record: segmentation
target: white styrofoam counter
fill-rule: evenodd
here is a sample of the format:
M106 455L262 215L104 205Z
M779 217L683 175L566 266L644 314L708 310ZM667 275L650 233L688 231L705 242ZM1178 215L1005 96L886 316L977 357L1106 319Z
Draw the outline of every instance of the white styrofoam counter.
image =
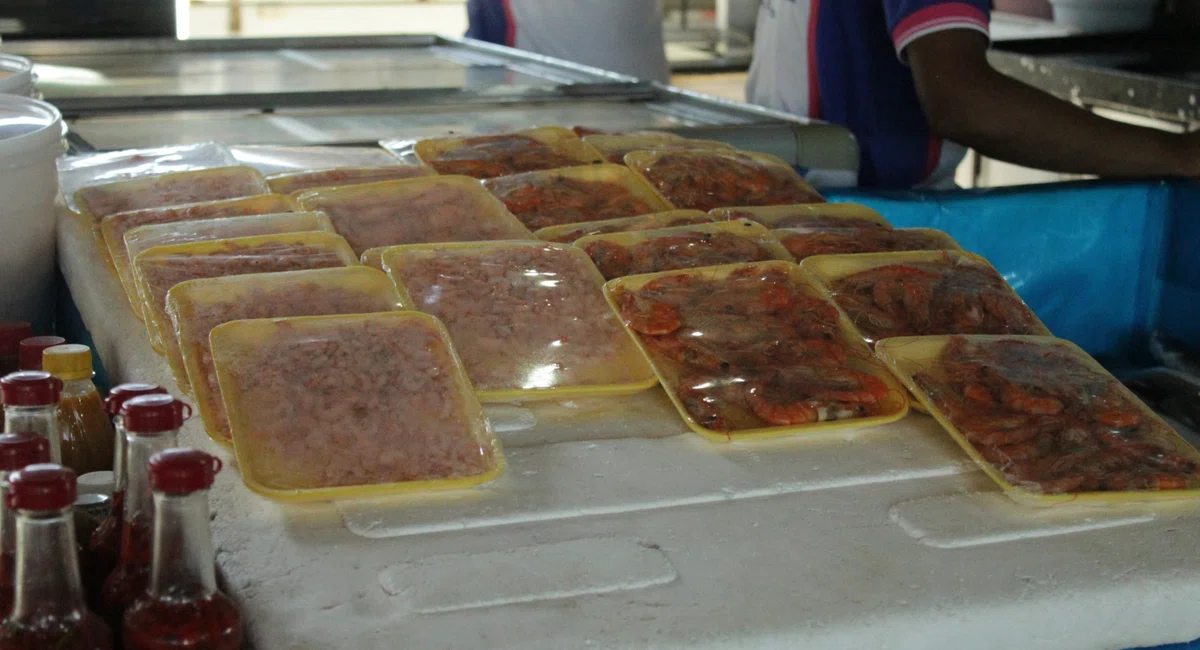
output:
M242 607L250 638L259 650L353 648L906 648L1094 650L1184 641L1200 637L1200 553L1200 509L1187 503L1166 508L1033 510L1009 503L929 419L918 414L886 427L819 438L717 446L688 433L659 388L630 398L488 408L505 445L510 468L500 480L473 490L375 501L289 505L260 498L242 486L231 456L212 493L217 560L230 593ZM106 271L85 226L65 217L59 223L60 266L113 382L141 380L174 387L166 362L152 352L115 279ZM196 419L185 427L184 443L217 452Z

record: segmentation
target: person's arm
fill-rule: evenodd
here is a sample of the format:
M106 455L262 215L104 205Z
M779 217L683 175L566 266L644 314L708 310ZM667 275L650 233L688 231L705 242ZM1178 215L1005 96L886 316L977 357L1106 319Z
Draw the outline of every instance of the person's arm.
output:
M1181 135L1130 125L1103 118L997 72L986 60L988 41L980 32L953 28L925 35L907 45L905 52L912 69L920 101L933 131L939 136L975 149L988 157L1028 167L1062 172L1126 178L1173 176L1200 177L1200 133Z

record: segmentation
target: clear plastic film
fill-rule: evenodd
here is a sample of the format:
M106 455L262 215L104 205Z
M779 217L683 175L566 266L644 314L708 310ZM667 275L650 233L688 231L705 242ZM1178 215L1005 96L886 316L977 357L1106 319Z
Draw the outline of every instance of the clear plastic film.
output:
M776 260L791 261L791 257L762 225L747 221L733 221L661 229L590 236L576 240L575 245L586 251L606 279L640 274L741 263Z
M281 194L292 194L322 188L328 188L395 180L401 180L433 175L433 170L423 166L392 165L368 167L341 167L300 171L283 172L269 175L267 181L272 191Z
M766 206L825 202L820 194L805 182L793 168L781 159L766 154L751 152L693 151L635 151L625 156L625 164L642 175L676 208L705 210L733 206Z
M458 176L448 176L385 182L308 192L297 197L304 208L329 214L336 230L348 240L357 254L376 247L402 244L519 239L533 239L532 234L495 198L474 179Z
M383 263L408 303L443 320L482 401L505 401L635 392L654 385L655 375L606 303L602 291L603 279L580 248L536 242L493 242L392 248L383 253Z
M1065 501L1106 502L1200 497L1200 454L1093 359L1072 343L1051 337L943 336L893 339L881 342L876 350L971 457L1015 500L1035 505L1051 505Z
M873 425L898 420L908 412L906 394L853 331L843 315L824 298L798 266L785 262L764 262L634 276L611 281L604 286L609 301L652 362L657 375L684 419L695 432L719 441Z
M672 210L672 206L642 179L625 167L606 164L574 167L512 175L486 180L483 185L531 230L558 225L642 215Z
M229 166L238 162L225 145L211 142L188 145L85 154L61 158L58 162L59 187L71 210L79 210L75 202L75 192L89 186L169 173Z
M146 178L140 178L82 188L75 193L75 202L82 214L98 224L104 217L122 212L181 205L199 202L246 197L271 193L266 180L256 169L244 166L226 167L169 173Z
M991 265L981 257L963 251L875 253L843 256L818 256L805 259L803 267L815 275L853 322L865 340L872 342L894 337L957 334L988 334L1047 335L1049 331Z
M644 136L667 139L674 138L682 138L668 131L654 130L612 131L581 125L575 125L570 128L571 131L581 138L593 135L615 135Z
M258 145L233 145L228 148L237 163L254 167L264 174L269 175L280 173L343 167L371 167L404 164L389 152L379 147Z
M505 134L465 137L451 137L422 140L413 145L418 158L441 174L462 175L483 179L532 171L598 163L604 158L569 130L559 127L541 127Z
M214 362L229 415L238 463L246 486L269 497L290 500L347 498L442 488L462 488L495 478L503 469L503 455L449 341L444 327L431 316L412 312L235 321L217 327L211 334Z
M370 268L381 271L385 271L382 260L383 253L391 246L381 246L368 249L360 255L360 260L361 264Z
M921 228L905 229L801 227L775 229L770 232L798 262L813 256L910 251L962 250L960 246L947 234L938 230Z
M363 267L347 267L192 280L176 285L168 294L166 309L176 338L180 342L183 364L208 435L218 442L229 443L232 435L213 361L210 334L214 328L227 322L252 319L383 312L401 309L403 305L392 281L382 272Z
M186 390L188 386L178 343L165 310L168 291L181 282L205 278L358 265L358 260L344 239L338 235L322 232L305 232L197 242L152 248L134 257L134 269L148 332L153 348L166 356L180 386Z
M644 134L598 134L582 136L583 141L601 153L609 163L624 164L624 155L639 150L676 151L705 150L735 151L734 147L722 142L706 140L687 139L670 133L648 133Z
M585 222L548 227L537 230L534 234L538 239L558 243L571 243L586 236L624 232L632 232L672 227L710 223L716 221L713 216L698 210L674 210L638 216Z
M878 212L866 206L850 203L809 203L802 204L752 207L748 206L717 208L708 212L718 220L730 220L743 219L757 222L771 229L784 228L823 228L892 228L891 224Z
M101 222L100 228L106 249L129 298L135 314L139 319L143 318L137 298L137 290L132 269L131 258L125 244L125 233L142 226L261 214L271 214L298 211L300 206L293 199L280 195L267 194L245 198L196 203L172 207L156 208L119 213L105 217Z

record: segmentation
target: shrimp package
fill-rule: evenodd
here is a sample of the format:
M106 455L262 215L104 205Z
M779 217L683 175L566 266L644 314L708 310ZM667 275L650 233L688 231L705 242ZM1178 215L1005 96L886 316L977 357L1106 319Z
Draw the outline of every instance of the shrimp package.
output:
M421 162L431 167L440 174L468 176L483 179L532 171L598 163L603 161L603 156L569 130L559 127L540 127L504 134L463 137L444 137L418 141L414 146L415 154Z
M391 280L382 272L359 266L223 277L187 281L177 285L168 292L166 311L181 349L184 368L207 432L216 441L228 444L232 436L213 361L210 334L214 328L228 322L251 319L369 313L399 310L404 306Z
M283 145L233 145L228 148L237 163L251 166L268 175L290 172L336 168L392 166L404 164L389 152L378 146L305 146Z
M75 193L86 187L169 173L230 166L240 164L228 147L215 141L185 145L123 150L65 156L57 160L58 176L60 190L69 208L78 212L79 208L75 202Z
M845 428L859 428L896 421L908 413L907 395L854 332L845 317L825 298L796 264L773 261L633 276L610 281L605 286L607 299L650 359L661 382L684 420L694 431L714 441L758 438Z
M188 204L174 207L155 208L118 213L104 218L100 225L102 236L107 250L137 317L144 319L136 299L137 293L132 267L132 260L125 243L125 234L142 226L214 219L230 217L294 212L299 210L299 205L291 198L272 193L246 198Z
M547 227L538 230L533 234L539 239L556 243L572 243L584 237L595 235L658 229L671 227L712 223L716 220L712 215L696 210L674 210L637 216Z
M875 228L796 227L775 229L770 232L798 262L817 255L836 255L909 251L961 250L960 246L948 234L939 230L922 228L889 229Z
M167 356L181 389L188 389L180 348L166 312L167 293L176 285L189 280L227 276L358 265L358 260L342 237L327 232L304 232L196 242L152 248L141 253L134 260L135 276L151 343L155 350Z
M809 203L792 205L727 207L714 209L709 212L717 220L732 220L741 219L758 222L770 229L785 228L818 228L863 229L893 228L891 224L878 212L866 206L850 203Z
M464 488L493 479L502 472L504 458L442 324L428 315L412 312L379 313L233 321L219 326L211 332L212 355L233 434L233 443L243 480L250 489L275 499L300 500L349 498L444 488Z
M587 252L606 279L649 273L740 263L775 260L792 261L791 257L762 225L748 221L733 221L661 229L590 236L577 240L574 244Z
M876 346L877 352L962 448L1013 500L1032 505L1053 505L1065 502L1111 503L1200 497L1200 453L1092 358L1069 341L1039 336L936 336L887 339Z
M816 277L869 343L892 337L956 334L992 334L1049 335L1048 330L995 269L983 257L959 251L904 252L808 257L801 265Z
M445 323L480 399L486 402L630 393L646 389L657 383L653 372L606 302L602 291L603 279L582 250L569 246L536 242L485 242L447 245L395 247L383 252L383 265L395 281L406 304L438 317Z
M531 230L559 225L641 215L671 210L672 206L641 178L625 167L616 165L592 165L526 173L490 179L483 185Z
M437 176L320 190L301 194L297 197L304 209L324 212L330 217L337 232L344 236L359 255L371 248L403 244L522 239L533 239L532 234L494 197L474 179L460 176Z
M362 167L340 167L310 170L281 172L267 176L267 181L272 191L281 194L293 194L320 188L336 187L394 180L401 180L433 175L433 171L426 167L394 164L393 165Z
M707 210L731 206L767 206L825 202L820 194L803 180L793 168L781 159L763 153L693 150L689 151L635 151L625 157L626 165L641 174L676 208Z
M669 133L646 133L642 134L596 134L583 136L583 141L592 146L603 155L608 162L620 165L624 163L624 156L634 151L643 150L677 151L702 150L736 151L734 147L722 142L707 140L688 139Z
M266 194L271 192L263 175L252 167L242 166L230 166L217 168L169 173L156 176L127 180L81 188L75 193L74 200L81 213L97 225L104 217L123 212Z

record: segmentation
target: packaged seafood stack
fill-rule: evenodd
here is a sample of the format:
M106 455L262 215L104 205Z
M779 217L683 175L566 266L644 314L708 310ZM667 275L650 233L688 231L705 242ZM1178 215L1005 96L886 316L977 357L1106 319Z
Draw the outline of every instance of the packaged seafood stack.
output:
M574 244L587 252L606 279L649 273L740 263L776 260L791 261L791 257L762 225L747 221L733 221L661 229L590 236L577 240Z
M878 212L866 206L852 203L811 203L791 205L726 207L710 210L709 213L718 221L743 219L759 223L770 229L791 228L834 228L845 229L892 228L891 224Z
M799 227L774 229L770 232L798 262L817 255L835 255L911 251L963 250L947 233L936 229L920 228L903 229Z
M520 239L533 239L532 234L494 197L474 179L460 176L440 176L321 190L299 194L298 199L305 209L324 212L330 217L337 232L347 239L358 256L372 248L403 244Z
M604 158L594 149L569 130L559 127L540 127L506 134L469 137L452 137L421 140L415 144L415 153L419 160L441 174L462 175L483 179L532 171L598 163Z
M232 435L213 361L210 334L213 329L227 322L253 319L386 312L400 309L404 306L391 280L382 272L363 267L346 267L193 280L176 285L168 293L166 310L182 352L182 361L206 430L213 440L230 445Z
M737 151L733 146L717 141L689 139L668 133L647 133L645 134L597 134L581 136L584 142L592 146L603 155L608 162L623 165L625 155L634 151L644 150L667 151L714 150L723 151Z
M574 167L506 176L485 181L484 186L530 229L538 229L558 225L642 215L672 210L672 206L642 179L625 167L607 164Z
M573 243L582 237L620 232L631 232L700 224L713 223L716 219L704 212L695 210L674 210L638 216L553 226L537 230L534 235L539 239L556 243Z
M295 212L300 210L299 204L288 196L270 194L243 198L195 203L169 207L130 211L107 216L101 221L100 228L109 259L116 269L123 286L132 303L135 316L143 318L137 303L133 298L137 295L131 261L126 248L124 234L140 226L241 216Z
M407 303L444 321L480 399L486 402L632 393L655 385L654 373L604 300L602 289L603 279L582 250L565 245L536 242L486 242L429 246L394 247L383 253L383 262Z
M975 462L1013 499L1030 505L1052 505L1068 501L1083 503L1112 503L1200 497L1200 453L1092 358L1069 341L1039 336L940 336L889 339L878 344L877 352Z
M820 256L807 258L801 266L816 277L836 303L848 316L868 344L894 337L958 334L986 334L1049 335L1048 330L994 268L983 258L969 253L953 251L872 253L847 256Z
M126 232L124 236L125 244L123 254L117 264L121 276L128 275L127 295L138 317L144 319L140 312L140 302L130 260L146 250L160 246L262 235L317 231L334 232L330 218L322 213L306 212L284 212L282 213L163 223L137 227Z
M906 394L854 333L845 317L822 295L798 266L785 262L764 262L636 276L612 281L605 285L607 298L641 346L682 417L693 430L710 439L722 441L875 425L896 421L908 413Z
M442 324L429 315L412 312L235 321L220 326L211 333L213 357L233 433L233 441L243 480L250 489L276 499L330 499L392 492L465 487L491 480L501 473L504 459Z
M766 206L824 202L824 198L801 178L793 168L781 159L766 154L753 152L694 151L635 151L625 157L626 165L646 178L676 208L708 211L716 208L732 206Z
M199 242L153 248L143 252L134 259L135 275L152 347L167 357L180 388L187 391L188 386L178 342L174 335L166 309L167 294L176 284L195 279L358 265L358 260L344 239L331 233L307 232Z
M301 171L281 172L267 176L267 182L273 192L280 194L294 194L315 189L337 187L395 180L402 180L432 175L433 171L425 166L401 165L366 167L341 167Z

